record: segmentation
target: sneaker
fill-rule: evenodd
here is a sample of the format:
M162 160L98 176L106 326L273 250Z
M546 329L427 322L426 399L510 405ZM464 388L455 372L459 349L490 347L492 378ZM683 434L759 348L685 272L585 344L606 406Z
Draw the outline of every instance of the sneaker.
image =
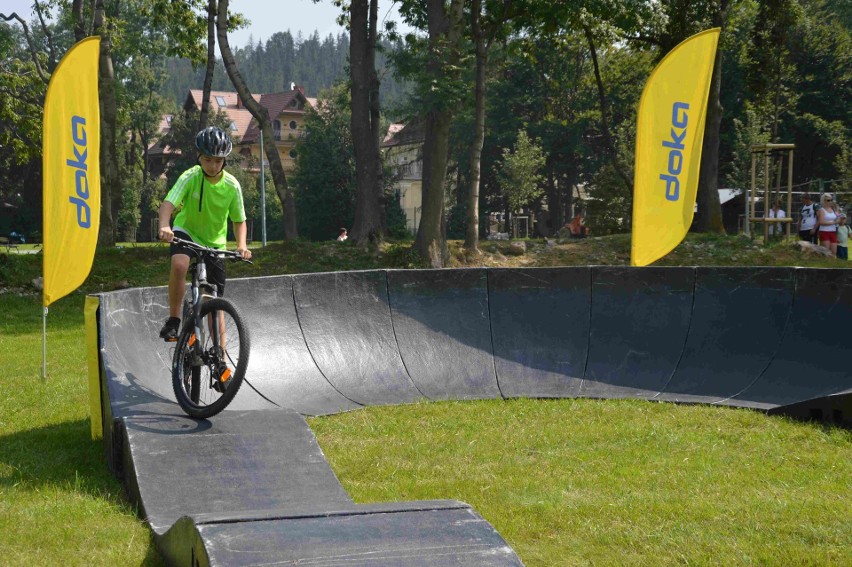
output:
M170 317L165 323L159 333L160 338L164 339L165 342L176 342L178 338L178 332L180 325L180 319L176 317Z

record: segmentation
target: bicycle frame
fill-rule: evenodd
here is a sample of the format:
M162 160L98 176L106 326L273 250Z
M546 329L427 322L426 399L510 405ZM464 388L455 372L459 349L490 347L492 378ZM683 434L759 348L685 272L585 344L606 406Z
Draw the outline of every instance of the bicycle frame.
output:
M194 330L194 339L190 345L193 354L192 365L200 367L206 364L204 349L205 340L204 325L201 315L201 304L205 297L213 299L218 297L216 287L207 282L207 273L206 256L212 254L201 249L193 250L193 255L190 260L189 271L191 275L191 302L189 306L192 314L192 323ZM223 345L223 321L214 322L211 315L208 324L212 345ZM198 400L200 385L193 380L191 387L191 399ZM184 320L188 325L187 313L184 313ZM209 293L201 293L205 290Z
M202 337L202 333L200 311L201 300L206 296L212 298L218 297L216 287L207 282L206 273L206 263L203 254L198 254L195 260L191 262L190 268L192 279L191 289L192 299L191 304L193 312L193 317L195 329L197 336ZM202 288L206 288L209 292L209 295L201 293ZM212 328L211 333L218 334Z

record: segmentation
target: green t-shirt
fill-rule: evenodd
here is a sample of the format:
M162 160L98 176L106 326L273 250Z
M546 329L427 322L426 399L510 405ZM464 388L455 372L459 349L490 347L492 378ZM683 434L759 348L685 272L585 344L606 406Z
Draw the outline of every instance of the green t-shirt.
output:
M227 240L227 222L229 218L233 223L246 221L241 186L234 176L225 171L217 184L211 184L205 177L199 164L182 173L167 195L166 200L172 203L178 211L174 221L174 230L180 230L188 234L196 243L219 249L225 249Z

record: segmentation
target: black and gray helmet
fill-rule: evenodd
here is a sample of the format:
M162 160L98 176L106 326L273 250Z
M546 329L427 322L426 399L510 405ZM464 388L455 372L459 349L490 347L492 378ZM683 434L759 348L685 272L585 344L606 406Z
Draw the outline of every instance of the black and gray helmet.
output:
M232 152L232 143L230 138L226 132L219 128L214 126L210 126L205 129L198 132L195 139L195 143L196 147L201 154L216 157L226 157Z

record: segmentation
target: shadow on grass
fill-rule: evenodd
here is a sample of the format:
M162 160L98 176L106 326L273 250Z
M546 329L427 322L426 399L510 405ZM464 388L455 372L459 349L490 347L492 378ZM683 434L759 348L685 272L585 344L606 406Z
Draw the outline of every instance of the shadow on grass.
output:
M65 488L70 492L85 494L97 499L105 501L116 507L123 508L125 512L137 512L127 499L122 484L109 472L103 453L102 441L91 441L89 420L84 419L0 436L0 463L15 472L0 475L0 485L11 497L15 487L21 484L36 487L47 486ZM160 566L164 564L156 548L153 537L149 537L144 566Z

